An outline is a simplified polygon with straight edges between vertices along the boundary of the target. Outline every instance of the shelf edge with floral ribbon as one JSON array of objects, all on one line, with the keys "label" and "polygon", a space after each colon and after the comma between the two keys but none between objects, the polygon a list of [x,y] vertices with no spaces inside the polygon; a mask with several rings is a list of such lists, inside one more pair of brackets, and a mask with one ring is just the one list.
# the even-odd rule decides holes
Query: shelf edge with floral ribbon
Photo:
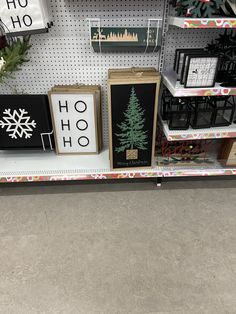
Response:
[{"label": "shelf edge with floral ribbon", "polygon": [[[148,169],[143,169],[115,171],[110,170],[109,163],[108,150],[106,150],[99,155],[83,156],[58,156],[53,152],[44,153],[40,152],[29,154],[25,152],[19,153],[5,152],[0,154],[0,159],[1,165],[4,170],[0,171],[0,183],[12,183],[58,181],[73,181],[96,180],[121,179],[142,179],[162,177],[199,176],[219,176],[236,175],[236,168],[228,167],[230,168],[223,167],[218,163],[210,168],[196,167],[197,168],[168,167],[158,166]],[[96,165],[96,169],[94,169],[94,165]]]},{"label": "shelf edge with floral ribbon", "polygon": [[109,154],[107,149],[98,155],[62,155],[58,156],[53,152],[44,152],[40,151],[29,154],[23,151],[17,152],[4,151],[0,152],[0,162],[1,166],[0,175],[0,183],[40,182],[51,181],[72,181],[95,180],[120,179],[153,178],[163,176],[160,167],[155,167],[148,169],[131,169],[115,171],[110,170]]},{"label": "shelf edge with floral ribbon", "polygon": [[223,17],[207,18],[196,18],[176,17],[170,16],[169,19],[169,25],[170,25],[185,29],[212,29],[210,28],[217,29],[231,29],[236,28],[236,18]]},{"label": "shelf edge with floral ribbon", "polygon": [[211,88],[186,88],[185,89],[183,85],[180,85],[179,81],[176,81],[176,75],[174,71],[167,71],[162,74],[164,86],[165,85],[167,87],[174,97],[181,97],[202,96],[224,96],[229,95],[236,96],[236,87],[222,87],[218,84]]},{"label": "shelf edge with floral ribbon", "polygon": [[192,169],[194,168],[189,169],[181,168],[182,167],[176,168],[178,167],[173,168],[169,167],[169,169],[165,169],[163,172],[163,177],[199,177],[218,176],[235,176],[236,174],[236,168],[230,168],[232,167],[226,168],[206,169]]},{"label": "shelf edge with floral ribbon", "polygon": [[165,135],[168,141],[177,141],[196,140],[211,139],[232,138],[236,138],[236,124],[233,124],[229,126],[223,127],[214,127],[202,129],[194,129],[190,128],[187,130],[170,130],[167,123],[168,122],[162,121],[163,129]]},{"label": "shelf edge with floral ribbon", "polygon": [[235,176],[236,174],[236,167],[234,166],[229,166],[227,167],[222,164],[218,161],[215,161],[215,163],[208,167],[201,166],[195,167],[197,166],[186,167],[188,166],[167,166],[163,168],[163,177],[198,177],[219,176]]}]

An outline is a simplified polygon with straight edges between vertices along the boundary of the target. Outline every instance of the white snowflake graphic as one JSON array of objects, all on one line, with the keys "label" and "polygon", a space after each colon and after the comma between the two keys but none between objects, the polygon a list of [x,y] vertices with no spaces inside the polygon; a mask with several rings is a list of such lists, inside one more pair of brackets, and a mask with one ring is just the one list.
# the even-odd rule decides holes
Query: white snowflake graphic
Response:
[{"label": "white snowflake graphic", "polygon": [[11,113],[11,109],[6,109],[3,113],[3,120],[0,120],[0,127],[5,128],[6,126],[6,133],[7,131],[10,138],[15,139],[25,137],[23,138],[27,139],[31,138],[32,134],[34,128],[36,128],[36,123],[34,120],[30,121],[31,117],[26,115],[29,113],[23,109],[19,109],[19,111],[15,110]]}]

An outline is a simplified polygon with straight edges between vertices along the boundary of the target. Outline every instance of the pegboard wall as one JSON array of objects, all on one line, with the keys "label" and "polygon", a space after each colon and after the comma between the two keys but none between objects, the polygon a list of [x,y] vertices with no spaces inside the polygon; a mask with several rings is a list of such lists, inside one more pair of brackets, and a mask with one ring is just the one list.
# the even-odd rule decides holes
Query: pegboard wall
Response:
[{"label": "pegboard wall", "polygon": [[[47,93],[55,84],[73,84],[77,83],[92,84],[98,84],[102,86],[103,124],[104,143],[107,144],[108,140],[107,83],[107,74],[109,68],[131,67],[138,66],[153,66],[158,68],[159,62],[159,53],[94,53],[90,46],[89,33],[89,23],[87,19],[92,18],[100,18],[103,26],[147,26],[148,18],[162,18],[165,6],[165,1],[161,0],[71,0],[48,0],[49,11],[54,25],[50,30],[48,34],[37,35],[33,35],[31,40],[32,46],[30,54],[30,61],[22,67],[22,71],[15,73],[15,80],[8,80],[9,84],[16,87],[19,92],[34,94]],[[182,30],[174,27],[170,27],[167,35],[166,44],[166,49],[165,68],[172,67],[174,60],[174,54],[175,48],[188,47],[202,47],[216,37],[219,31],[198,31]],[[6,94],[13,91],[3,84],[0,88],[0,93]]]},{"label": "pegboard wall", "polygon": [[[174,60],[175,56],[175,50],[178,48],[204,48],[213,40],[218,37],[220,33],[224,32],[224,30],[216,29],[183,29],[168,25],[165,46],[165,70],[173,69]],[[169,8],[169,15],[174,16],[176,15],[175,9],[171,5]]]}]

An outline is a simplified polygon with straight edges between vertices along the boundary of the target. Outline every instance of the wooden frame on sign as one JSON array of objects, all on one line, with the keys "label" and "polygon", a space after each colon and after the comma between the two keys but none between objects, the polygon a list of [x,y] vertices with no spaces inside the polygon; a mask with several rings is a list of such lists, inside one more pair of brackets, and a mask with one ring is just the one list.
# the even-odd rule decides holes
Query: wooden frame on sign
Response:
[{"label": "wooden frame on sign", "polygon": [[[49,99],[50,109],[54,131],[56,151],[57,155],[92,155],[97,154],[101,151],[102,147],[102,128],[101,105],[101,90],[100,86],[93,86],[79,85],[81,86],[73,85],[65,86],[61,84],[60,86],[56,86],[52,88],[52,90],[48,92]],[[57,129],[54,117],[53,105],[51,96],[55,94],[62,94],[60,95],[67,94],[87,94],[93,96],[94,114],[95,132],[96,150],[92,152],[70,152],[66,153],[64,152],[60,152],[58,143],[57,138]]]}]

